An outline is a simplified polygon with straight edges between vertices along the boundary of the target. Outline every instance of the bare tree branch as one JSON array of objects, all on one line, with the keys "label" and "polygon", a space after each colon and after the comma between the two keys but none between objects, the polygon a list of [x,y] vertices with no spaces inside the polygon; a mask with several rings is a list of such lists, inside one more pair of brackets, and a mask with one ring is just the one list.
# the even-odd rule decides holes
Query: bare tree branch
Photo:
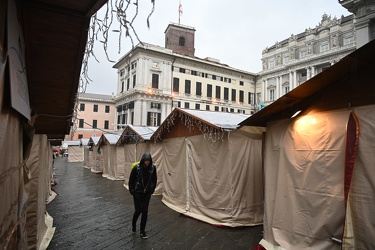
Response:
[{"label": "bare tree branch", "polygon": [[[89,58],[95,58],[96,62],[100,63],[94,52],[95,41],[99,41],[103,45],[103,49],[106,55],[107,60],[114,63],[115,61],[111,60],[108,54],[108,49],[109,35],[110,31],[118,33],[118,53],[121,54],[121,44],[124,32],[125,30],[125,38],[129,39],[133,49],[134,47],[134,37],[139,43],[143,44],[140,39],[133,25],[138,16],[139,10],[139,0],[108,0],[105,9],[104,17],[99,17],[97,12],[91,18],[90,25],[88,31],[88,36],[84,55],[83,59],[78,89],[78,94],[85,93],[88,85],[92,81],[89,76]],[[152,8],[147,18],[147,27],[150,28],[150,20],[155,8],[155,0],[151,0]],[[77,118],[78,107],[76,104],[74,110],[73,125]],[[130,16],[128,13],[134,11],[134,15]],[[119,28],[114,27],[118,22]],[[75,127],[71,129],[74,134]],[[78,104],[78,99],[76,101]]]}]

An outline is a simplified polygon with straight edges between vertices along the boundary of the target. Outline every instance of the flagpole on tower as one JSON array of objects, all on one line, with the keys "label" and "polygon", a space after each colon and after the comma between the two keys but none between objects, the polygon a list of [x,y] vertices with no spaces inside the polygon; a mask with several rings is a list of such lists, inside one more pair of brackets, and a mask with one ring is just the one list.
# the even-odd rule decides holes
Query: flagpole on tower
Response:
[{"label": "flagpole on tower", "polygon": [[179,0],[179,8],[178,10],[179,14],[179,18],[178,23],[180,26],[180,20],[182,12],[183,14],[182,7],[181,0]]}]

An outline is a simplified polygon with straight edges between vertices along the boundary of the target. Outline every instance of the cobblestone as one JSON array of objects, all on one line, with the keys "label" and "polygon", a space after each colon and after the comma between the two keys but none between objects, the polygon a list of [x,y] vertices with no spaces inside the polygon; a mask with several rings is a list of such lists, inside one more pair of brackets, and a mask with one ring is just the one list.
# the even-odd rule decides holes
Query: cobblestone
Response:
[{"label": "cobblestone", "polygon": [[253,249],[258,244],[262,237],[262,226],[234,228],[217,227],[182,215],[164,205],[161,201],[161,196],[152,196],[149,209],[149,217],[146,230],[149,238],[145,240],[139,237],[139,229],[134,235],[131,231],[131,220],[134,210],[132,197],[124,187],[122,181],[111,181],[82,167],[82,163],[68,163],[66,157],[55,158],[54,171],[57,185],[53,187],[58,194],[54,201],[47,205],[47,210],[54,220],[55,234],[48,248],[49,250],[92,249],[104,250],[121,249]]}]

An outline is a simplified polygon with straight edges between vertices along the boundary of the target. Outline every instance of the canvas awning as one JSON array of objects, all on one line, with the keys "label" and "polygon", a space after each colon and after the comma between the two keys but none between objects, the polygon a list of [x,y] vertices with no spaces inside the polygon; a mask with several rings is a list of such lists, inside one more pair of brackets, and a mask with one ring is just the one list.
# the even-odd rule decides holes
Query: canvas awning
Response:
[{"label": "canvas awning", "polygon": [[[65,134],[69,134],[74,105],[79,82],[82,60],[84,54],[90,20],[91,16],[101,8],[108,0],[82,0],[78,1],[70,0],[61,1],[55,0],[22,0],[21,4],[26,56],[26,66],[31,108],[36,115],[34,126],[36,134],[47,134],[48,139],[64,139]],[[61,144],[61,141],[56,141],[56,145]]]}]

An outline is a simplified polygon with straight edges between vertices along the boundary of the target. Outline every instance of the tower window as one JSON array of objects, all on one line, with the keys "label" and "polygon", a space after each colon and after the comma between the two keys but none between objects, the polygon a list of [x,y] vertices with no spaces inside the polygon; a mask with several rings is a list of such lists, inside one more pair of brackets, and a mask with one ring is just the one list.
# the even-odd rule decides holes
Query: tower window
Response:
[{"label": "tower window", "polygon": [[179,40],[179,45],[181,46],[185,46],[185,38],[184,37],[180,37]]}]

